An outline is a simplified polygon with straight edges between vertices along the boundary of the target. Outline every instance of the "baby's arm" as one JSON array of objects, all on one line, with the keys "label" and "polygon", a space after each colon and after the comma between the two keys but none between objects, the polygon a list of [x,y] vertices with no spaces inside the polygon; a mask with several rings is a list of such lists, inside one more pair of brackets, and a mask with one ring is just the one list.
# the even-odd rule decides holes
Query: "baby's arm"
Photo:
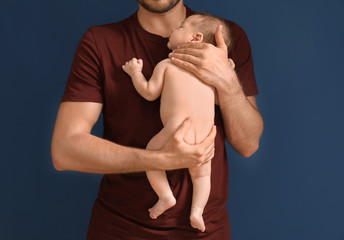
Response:
[{"label": "baby's arm", "polygon": [[149,101],[153,101],[159,97],[161,93],[163,85],[164,79],[164,75],[165,69],[164,64],[158,64],[155,68],[151,77],[148,82],[142,73],[143,64],[143,60],[134,58],[122,66],[123,70],[131,77],[135,88],[140,95]]}]

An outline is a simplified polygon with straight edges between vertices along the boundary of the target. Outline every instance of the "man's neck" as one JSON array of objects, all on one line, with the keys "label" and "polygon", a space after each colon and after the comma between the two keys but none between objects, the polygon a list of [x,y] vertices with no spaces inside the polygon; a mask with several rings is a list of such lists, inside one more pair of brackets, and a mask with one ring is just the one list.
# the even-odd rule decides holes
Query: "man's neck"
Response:
[{"label": "man's neck", "polygon": [[169,11],[165,13],[154,13],[150,12],[145,9],[140,5],[138,11],[138,20],[141,26],[147,31],[154,34],[159,35],[163,37],[169,37],[173,30],[174,29],[180,26],[181,23],[185,20],[186,16],[186,9],[181,0],[174,8]]}]

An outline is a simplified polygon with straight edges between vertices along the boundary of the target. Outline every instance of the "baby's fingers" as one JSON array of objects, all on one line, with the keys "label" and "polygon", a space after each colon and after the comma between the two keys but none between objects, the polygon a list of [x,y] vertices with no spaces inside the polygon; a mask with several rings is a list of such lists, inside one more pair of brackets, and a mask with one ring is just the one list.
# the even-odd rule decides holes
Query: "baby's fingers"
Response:
[{"label": "baby's fingers", "polygon": [[202,145],[202,148],[206,150],[211,148],[211,147],[214,143],[215,138],[216,134],[216,127],[214,124],[213,126],[210,133],[208,135],[200,144],[201,147]]}]

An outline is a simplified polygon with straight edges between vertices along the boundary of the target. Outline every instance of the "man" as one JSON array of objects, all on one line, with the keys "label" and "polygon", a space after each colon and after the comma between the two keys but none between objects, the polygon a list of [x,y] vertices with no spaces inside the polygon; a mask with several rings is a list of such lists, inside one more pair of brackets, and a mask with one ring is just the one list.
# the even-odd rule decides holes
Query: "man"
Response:
[{"label": "man", "polygon": [[[255,81],[250,47],[246,36],[242,29],[233,22],[229,22],[232,28],[233,42],[232,50],[229,56],[235,61],[237,75],[228,64],[228,54],[219,27],[216,35],[217,47],[204,43],[183,45],[169,55],[173,63],[193,73],[206,83],[215,87],[218,95],[219,105],[215,111],[215,126],[205,140],[197,145],[189,145],[183,141],[183,137],[192,124],[192,119],[186,119],[173,136],[160,151],[151,151],[143,150],[151,138],[162,129],[159,111],[160,101],[149,102],[143,99],[135,90],[130,79],[121,68],[122,64],[133,57],[137,57],[145,61],[143,72],[146,77],[150,76],[156,64],[168,56],[169,51],[167,45],[168,37],[174,28],[178,27],[185,18],[193,13],[181,0],[138,0],[139,8],[137,12],[122,21],[89,28],[79,43],[59,110],[52,141],[52,156],[54,165],[57,170],[67,170],[105,174],[102,180],[97,199],[93,207],[88,233],[88,239],[230,239],[230,228],[226,205],[228,193],[228,168],[224,142],[225,136],[234,149],[247,158],[258,149],[259,140],[263,129],[263,121],[257,109],[254,95],[258,93]],[[186,168],[198,166],[212,160],[212,190],[203,216],[208,229],[203,234],[190,226],[188,217],[190,209],[192,190],[192,184]],[[177,205],[167,211],[156,220],[150,219],[147,210],[156,201],[156,197],[147,180],[144,171],[158,169],[163,170],[174,170],[167,173],[173,193],[177,200]],[[104,119],[104,134],[102,139],[90,134],[92,128],[102,111]],[[214,142],[217,149],[214,154]]]}]

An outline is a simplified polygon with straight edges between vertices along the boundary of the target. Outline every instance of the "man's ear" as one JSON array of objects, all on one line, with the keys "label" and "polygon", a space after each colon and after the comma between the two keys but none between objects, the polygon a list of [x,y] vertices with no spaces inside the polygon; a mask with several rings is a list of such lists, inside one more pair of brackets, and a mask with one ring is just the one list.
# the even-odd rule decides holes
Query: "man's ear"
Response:
[{"label": "man's ear", "polygon": [[203,34],[199,32],[197,32],[193,37],[191,41],[192,42],[202,42],[203,40]]}]

